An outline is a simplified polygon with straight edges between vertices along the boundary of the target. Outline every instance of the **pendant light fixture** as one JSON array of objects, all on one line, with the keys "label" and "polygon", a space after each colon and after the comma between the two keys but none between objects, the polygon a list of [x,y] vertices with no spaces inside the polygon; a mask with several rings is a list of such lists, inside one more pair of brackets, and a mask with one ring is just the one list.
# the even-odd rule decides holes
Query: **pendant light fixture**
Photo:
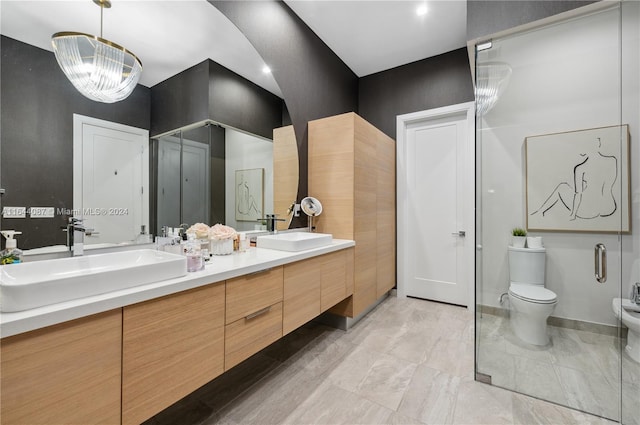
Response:
[{"label": "pendant light fixture", "polygon": [[73,32],[57,32],[52,37],[52,43],[55,56],[60,67],[70,81],[81,94],[92,100],[105,103],[113,103],[127,98],[135,88],[142,72],[142,65],[140,60],[131,52],[125,48],[102,37],[103,9],[112,7],[110,0],[93,0],[100,8],[100,37],[83,33]]}]

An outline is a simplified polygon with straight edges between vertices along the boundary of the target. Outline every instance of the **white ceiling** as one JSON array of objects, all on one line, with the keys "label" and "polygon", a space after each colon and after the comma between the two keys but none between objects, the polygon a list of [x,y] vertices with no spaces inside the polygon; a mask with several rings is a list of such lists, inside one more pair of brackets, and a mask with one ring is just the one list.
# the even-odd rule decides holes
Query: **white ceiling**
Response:
[{"label": "white ceiling", "polygon": [[[324,1],[284,0],[287,4],[351,69],[354,73],[360,77],[447,52],[466,46],[466,0],[399,0],[373,1],[369,0],[347,1]],[[428,13],[419,17],[416,12],[419,6],[426,6]]]},{"label": "white ceiling", "polygon": [[[104,10],[103,37],[128,49],[140,58],[143,68],[140,84],[150,87],[208,58],[226,67],[275,94],[282,97],[281,91],[271,74],[262,73],[264,61],[242,33],[217,9],[204,0],[112,0],[112,8]],[[52,51],[50,38],[54,32],[71,31],[100,35],[100,8],[89,0],[0,0],[0,32],[7,36],[47,50]]]},{"label": "white ceiling", "polygon": [[[286,0],[289,7],[360,77],[463,47],[466,41],[466,0],[427,0],[428,14],[418,17],[415,9],[426,1],[393,0],[381,1],[362,0],[358,1]],[[112,0],[112,8],[105,9],[103,37],[123,46],[136,54],[144,64],[140,84],[150,87],[208,58],[226,67],[282,98],[281,91],[271,74],[263,74],[264,61],[245,37],[223,14],[205,0]],[[99,35],[100,27],[100,10],[91,0],[0,0],[0,32],[4,35],[52,51],[50,37],[54,32],[73,31]]]}]

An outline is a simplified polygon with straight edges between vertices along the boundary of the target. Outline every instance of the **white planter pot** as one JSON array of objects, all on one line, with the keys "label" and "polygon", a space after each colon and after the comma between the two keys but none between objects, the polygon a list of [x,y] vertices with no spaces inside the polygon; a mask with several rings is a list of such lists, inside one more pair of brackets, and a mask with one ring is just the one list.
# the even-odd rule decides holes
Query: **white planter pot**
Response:
[{"label": "white planter pot", "polygon": [[220,240],[212,239],[211,244],[210,253],[214,255],[228,255],[233,253],[233,239],[228,239]]},{"label": "white planter pot", "polygon": [[524,236],[512,236],[512,246],[516,248],[523,248],[525,247],[526,237]]}]

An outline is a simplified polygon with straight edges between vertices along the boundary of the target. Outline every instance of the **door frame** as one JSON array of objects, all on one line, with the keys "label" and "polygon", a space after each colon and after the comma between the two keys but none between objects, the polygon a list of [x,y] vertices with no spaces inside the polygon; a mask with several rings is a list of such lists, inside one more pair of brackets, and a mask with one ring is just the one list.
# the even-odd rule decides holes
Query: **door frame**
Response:
[{"label": "door frame", "polygon": [[466,117],[467,125],[466,156],[464,166],[464,199],[465,207],[463,213],[465,224],[465,230],[469,238],[473,238],[465,247],[465,275],[467,287],[467,309],[475,311],[474,271],[475,259],[475,117],[475,102],[466,102],[458,104],[401,115],[396,117],[397,131],[396,143],[397,171],[396,175],[397,193],[397,283],[397,297],[406,298],[406,276],[408,268],[409,236],[408,219],[409,215],[408,200],[407,146],[408,142],[407,133],[407,127],[414,123],[434,121],[451,116]]},{"label": "door frame", "polygon": [[148,130],[104,120],[73,113],[73,205],[74,217],[76,212],[81,216],[83,215],[82,207],[83,203],[83,127],[85,124],[133,134],[143,138],[143,147],[142,156],[143,160],[141,173],[142,177],[142,190],[145,195],[141,213],[142,222],[146,227],[147,231],[151,234],[152,230],[149,227],[149,200],[150,196],[149,177],[149,134]]}]

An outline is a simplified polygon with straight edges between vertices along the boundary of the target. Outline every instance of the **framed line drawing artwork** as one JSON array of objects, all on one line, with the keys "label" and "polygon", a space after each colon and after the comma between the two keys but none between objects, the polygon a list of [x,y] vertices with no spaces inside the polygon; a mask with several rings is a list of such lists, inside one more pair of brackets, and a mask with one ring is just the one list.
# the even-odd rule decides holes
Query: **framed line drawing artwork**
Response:
[{"label": "framed line drawing artwork", "polygon": [[630,205],[629,131],[628,124],[529,137],[525,139],[527,230],[534,231],[592,232],[607,233],[630,233]]},{"label": "framed line drawing artwork", "polygon": [[256,221],[263,218],[264,198],[264,168],[256,168],[258,169],[235,170],[235,217],[236,221]]}]

